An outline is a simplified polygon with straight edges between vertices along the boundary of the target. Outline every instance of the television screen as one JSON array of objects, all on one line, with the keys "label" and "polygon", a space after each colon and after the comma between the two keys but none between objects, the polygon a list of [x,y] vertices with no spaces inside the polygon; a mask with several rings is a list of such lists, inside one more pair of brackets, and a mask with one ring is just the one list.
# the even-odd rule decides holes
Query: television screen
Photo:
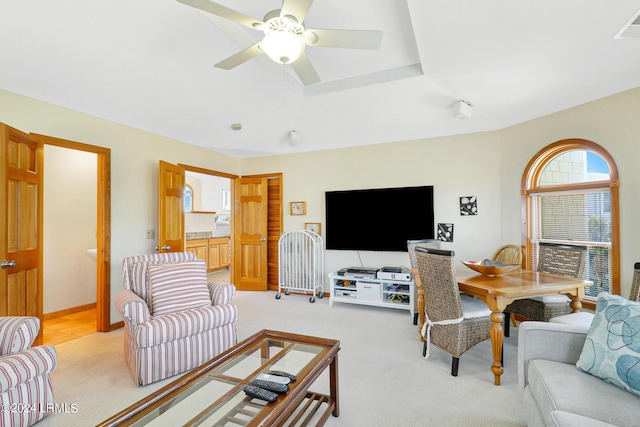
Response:
[{"label": "television screen", "polygon": [[409,187],[339,191],[330,191],[325,193],[325,207],[326,249],[341,250],[393,251],[407,252],[407,239],[434,239],[433,186]]}]

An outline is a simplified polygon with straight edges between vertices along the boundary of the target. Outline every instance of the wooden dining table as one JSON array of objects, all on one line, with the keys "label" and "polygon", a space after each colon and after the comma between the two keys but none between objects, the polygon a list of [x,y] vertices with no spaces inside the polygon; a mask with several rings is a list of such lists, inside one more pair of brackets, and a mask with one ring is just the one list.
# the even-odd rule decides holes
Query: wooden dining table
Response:
[{"label": "wooden dining table", "polygon": [[[504,371],[502,364],[502,348],[504,337],[504,331],[502,325],[504,318],[503,312],[507,305],[515,300],[561,293],[567,295],[571,300],[570,305],[574,313],[580,311],[582,307],[581,301],[584,297],[584,288],[593,285],[592,281],[521,269],[515,270],[504,274],[491,276],[478,273],[462,265],[455,269],[460,292],[471,295],[485,302],[492,311],[491,318],[490,337],[492,346],[493,358],[491,369],[494,375],[495,385],[500,385],[500,378]],[[422,289],[418,289],[418,308],[420,315],[420,331],[424,322],[424,297]]]}]

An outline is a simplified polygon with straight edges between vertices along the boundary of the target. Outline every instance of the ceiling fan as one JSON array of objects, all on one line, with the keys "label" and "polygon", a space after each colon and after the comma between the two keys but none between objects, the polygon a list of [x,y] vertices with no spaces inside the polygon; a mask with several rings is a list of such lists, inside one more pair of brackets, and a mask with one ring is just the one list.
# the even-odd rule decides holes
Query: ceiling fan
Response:
[{"label": "ceiling fan", "polygon": [[305,46],[344,48],[374,50],[378,49],[382,40],[382,31],[369,30],[323,29],[305,29],[304,20],[314,0],[283,0],[281,9],[268,12],[262,21],[208,0],[178,0],[179,2],[216,15],[264,33],[264,38],[257,43],[215,64],[217,68],[229,70],[265,52],[275,62],[282,64],[290,64],[297,75],[304,85],[310,85],[320,82],[319,76],[305,53]]}]

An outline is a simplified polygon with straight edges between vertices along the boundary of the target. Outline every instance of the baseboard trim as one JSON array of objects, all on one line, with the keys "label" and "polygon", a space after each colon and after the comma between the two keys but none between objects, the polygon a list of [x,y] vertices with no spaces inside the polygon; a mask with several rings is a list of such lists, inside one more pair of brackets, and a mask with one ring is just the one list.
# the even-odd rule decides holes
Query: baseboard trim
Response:
[{"label": "baseboard trim", "polygon": [[119,329],[124,327],[124,322],[122,321],[118,322],[117,322],[110,325],[109,332]]},{"label": "baseboard trim", "polygon": [[43,314],[43,320],[47,320],[73,314],[84,311],[97,308],[96,302],[89,304],[73,307],[58,311],[49,313]]}]

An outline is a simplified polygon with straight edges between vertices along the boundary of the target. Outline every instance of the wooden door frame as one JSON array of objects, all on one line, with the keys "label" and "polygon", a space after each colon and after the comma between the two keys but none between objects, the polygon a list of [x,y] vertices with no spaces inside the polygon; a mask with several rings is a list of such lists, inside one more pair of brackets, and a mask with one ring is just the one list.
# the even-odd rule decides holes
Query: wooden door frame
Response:
[{"label": "wooden door frame", "polygon": [[[276,178],[279,179],[280,193],[280,211],[278,212],[279,222],[278,227],[280,231],[282,231],[283,225],[283,202],[282,198],[283,174],[282,172],[269,173],[263,174],[257,174],[242,176],[219,171],[180,163],[178,163],[185,171],[189,171],[199,173],[212,175],[231,179],[233,181],[242,177],[264,177],[268,179]],[[231,195],[231,205],[230,216],[234,218],[235,198],[236,197],[234,189],[235,185],[230,185]],[[229,268],[230,274],[230,279],[231,283],[234,283],[235,276],[235,270],[234,265],[236,257],[232,256]],[[234,252],[234,240],[233,235],[235,231],[234,220],[232,226],[230,242],[231,247],[230,250],[233,255]],[[273,290],[267,283],[268,290]]]},{"label": "wooden door frame", "polygon": [[111,183],[110,179],[111,161],[111,150],[107,148],[76,142],[39,134],[30,134],[44,145],[50,145],[97,154],[97,226],[96,241],[97,247],[96,280],[96,332],[106,332],[119,328],[121,324],[110,325],[111,297],[110,275],[111,257],[111,202],[110,193]]},{"label": "wooden door frame", "polygon": [[[182,167],[187,172],[192,172],[221,177],[230,179],[233,184],[233,181],[239,177],[238,175],[228,173],[210,169],[184,164],[178,163],[178,166]],[[230,185],[230,195],[231,199],[230,214],[230,218],[233,218],[234,212],[234,205],[235,195],[234,186],[235,185]],[[229,268],[230,276],[230,282],[234,283],[234,267],[235,257],[232,256],[230,262]],[[230,253],[233,253],[234,248],[233,237],[235,226],[233,220],[231,226],[230,247]],[[186,174],[185,176],[185,184],[186,182]],[[185,234],[186,236],[186,229]]]}]

